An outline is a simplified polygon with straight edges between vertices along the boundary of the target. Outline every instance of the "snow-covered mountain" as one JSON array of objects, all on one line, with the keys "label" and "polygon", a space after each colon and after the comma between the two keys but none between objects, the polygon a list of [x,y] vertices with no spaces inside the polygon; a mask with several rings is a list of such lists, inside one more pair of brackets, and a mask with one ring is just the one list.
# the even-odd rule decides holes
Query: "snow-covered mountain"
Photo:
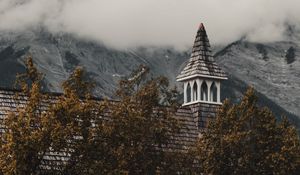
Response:
[{"label": "snow-covered mountain", "polygon": [[[24,71],[24,66],[23,62],[26,55],[31,54],[37,66],[45,75],[45,82],[46,88],[50,91],[60,91],[60,85],[62,81],[66,79],[71,71],[77,66],[82,66],[87,72],[90,77],[97,83],[95,95],[99,96],[114,97],[113,93],[118,81],[121,77],[125,76],[142,64],[149,66],[154,76],[162,75],[168,77],[172,85],[178,85],[180,90],[181,84],[175,83],[175,78],[185,64],[189,57],[189,51],[184,52],[180,52],[170,48],[139,48],[131,50],[114,50],[96,42],[88,41],[66,34],[52,34],[42,29],[18,33],[14,33],[0,32],[0,87],[12,87],[16,74]],[[230,98],[234,101],[237,101],[248,85],[252,85],[258,90],[262,105],[270,106],[276,115],[287,115],[296,124],[300,126],[300,104],[300,38],[294,35],[285,41],[269,43],[255,43],[244,40],[240,40],[220,49],[215,49],[216,60],[222,69],[226,71],[229,75],[229,80],[223,83],[223,98]]]}]

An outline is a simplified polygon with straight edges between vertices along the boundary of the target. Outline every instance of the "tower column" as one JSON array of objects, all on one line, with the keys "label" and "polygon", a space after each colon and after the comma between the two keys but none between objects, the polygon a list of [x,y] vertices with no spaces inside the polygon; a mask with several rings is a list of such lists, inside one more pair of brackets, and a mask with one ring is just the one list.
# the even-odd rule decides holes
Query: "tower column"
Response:
[{"label": "tower column", "polygon": [[210,80],[205,81],[207,82],[208,90],[208,92],[207,97],[208,97],[207,101],[210,101],[208,102],[212,101],[211,98],[211,89],[212,81]]},{"label": "tower column", "polygon": [[196,81],[197,83],[197,90],[198,94],[197,92],[197,98],[199,102],[201,99],[201,92],[202,80],[197,79]]},{"label": "tower column", "polygon": [[194,85],[194,81],[190,81],[191,89],[191,95],[190,93],[191,97],[191,102],[195,101],[194,100],[194,87],[193,89]]},{"label": "tower column", "polygon": [[217,102],[220,103],[221,101],[220,97],[220,93],[221,89],[220,90],[221,86],[220,88],[221,84],[220,86],[220,81],[218,81],[216,82],[217,90]]},{"label": "tower column", "polygon": [[184,82],[184,94],[183,92],[184,96],[184,104],[187,103],[187,82]]}]

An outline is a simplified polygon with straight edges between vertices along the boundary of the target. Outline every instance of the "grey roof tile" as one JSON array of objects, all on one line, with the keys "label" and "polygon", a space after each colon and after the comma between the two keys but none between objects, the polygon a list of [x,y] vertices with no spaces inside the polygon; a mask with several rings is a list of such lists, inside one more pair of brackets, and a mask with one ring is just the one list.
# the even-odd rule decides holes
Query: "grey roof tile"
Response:
[{"label": "grey roof tile", "polygon": [[227,76],[216,63],[211,53],[210,45],[206,32],[204,25],[203,26],[202,22],[197,33],[190,59],[189,59],[187,64],[181,72],[177,77],[178,82],[179,80],[185,79],[192,76],[197,76],[201,77],[212,76],[216,78],[225,79],[227,78]]},{"label": "grey roof tile", "polygon": [[[219,105],[199,103],[192,105],[178,108],[174,115],[182,125],[180,133],[174,136],[171,143],[164,149],[168,151],[175,150],[179,150],[184,151],[194,144],[199,135],[200,132],[204,132],[207,124],[209,120],[215,117],[217,109]],[[16,108],[25,106],[27,102],[26,96],[15,96],[18,91],[0,88],[0,133],[4,131],[5,127],[2,123],[6,115],[10,112],[16,111]],[[54,170],[58,170],[63,168],[70,157],[70,153],[64,152],[55,152],[50,150],[45,156],[41,167],[41,171]],[[103,114],[105,116],[99,116],[100,119],[106,120],[110,116],[110,111],[107,111],[107,113]],[[54,102],[58,97],[57,95],[53,95]],[[53,103],[53,101],[48,101],[48,103]],[[112,103],[116,103],[113,100]],[[45,106],[49,106],[49,104]]]}]

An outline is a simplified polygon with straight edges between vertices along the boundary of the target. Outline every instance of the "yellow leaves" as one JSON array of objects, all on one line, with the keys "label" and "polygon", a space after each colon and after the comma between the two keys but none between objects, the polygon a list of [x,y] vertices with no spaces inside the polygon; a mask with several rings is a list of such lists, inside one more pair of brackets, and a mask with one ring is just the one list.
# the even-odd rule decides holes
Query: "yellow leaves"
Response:
[{"label": "yellow leaves", "polygon": [[48,99],[47,96],[43,95],[41,92],[40,82],[42,77],[33,64],[32,58],[29,58],[26,63],[27,67],[27,73],[18,76],[17,83],[23,91],[15,96],[16,101],[26,99],[26,104],[22,105],[16,106],[16,111],[7,115],[3,123],[7,128],[1,137],[0,160],[1,163],[0,168],[3,173],[8,174],[36,174],[41,158],[39,154],[43,152],[49,148],[45,142],[46,135],[44,132],[48,129],[45,127],[50,125],[45,125],[46,121],[45,114],[41,114],[41,108]]},{"label": "yellow leaves", "polygon": [[216,120],[212,122],[197,144],[197,152],[204,172],[215,174],[294,174],[300,167],[300,146],[299,138],[295,129],[284,119],[281,123],[277,123],[275,118],[268,108],[259,108],[256,103],[257,99],[254,95],[254,89],[250,88],[246,93],[241,103],[235,105],[225,102],[223,106],[219,111],[217,115]]},{"label": "yellow leaves", "polygon": [[[163,78],[152,79],[143,83],[147,71],[144,67],[142,73],[138,73],[138,77],[129,81],[124,81],[118,90],[120,98],[119,102],[105,101],[101,104],[92,98],[92,86],[90,82],[84,80],[84,71],[78,67],[63,84],[64,94],[59,97],[52,98],[42,93],[40,84],[42,77],[34,66],[31,58],[26,62],[27,68],[27,73],[19,76],[18,80],[19,86],[23,90],[16,99],[25,96],[27,101],[24,106],[18,107],[16,111],[8,115],[4,123],[7,128],[6,132],[1,136],[0,147],[0,168],[2,173],[9,174],[38,174],[44,155],[50,151],[68,154],[69,161],[64,163],[66,167],[61,167],[61,174],[96,174],[100,171],[106,174],[112,174],[122,172],[145,174],[150,170],[154,172],[160,167],[164,167],[161,172],[169,170],[175,172],[181,169],[180,165],[186,156],[177,156],[176,152],[172,152],[172,156],[176,156],[181,160],[173,160],[170,154],[164,154],[162,150],[166,145],[171,144],[174,134],[179,133],[180,123],[173,116],[175,110],[167,110],[160,107],[160,102],[166,101],[166,104],[174,104],[169,97],[175,97],[175,91],[170,92],[167,88],[168,84],[167,80]],[[174,162],[176,166],[170,163]]]},{"label": "yellow leaves", "polygon": [[[128,81],[123,81],[118,91],[117,91],[120,95],[120,101],[113,104],[107,102],[106,105],[110,112],[107,124],[108,136],[108,140],[112,139],[111,149],[119,167],[122,170],[127,170],[132,173],[135,171],[143,172],[147,172],[146,169],[156,169],[167,158],[162,155],[159,150],[154,149],[156,146],[167,145],[170,141],[172,134],[176,134],[179,123],[173,117],[173,112],[162,109],[159,106],[160,97],[166,94],[160,94],[159,88],[161,88],[163,81],[156,79],[144,83],[139,80],[136,85],[134,80]],[[138,87],[135,89],[132,87]]]}]

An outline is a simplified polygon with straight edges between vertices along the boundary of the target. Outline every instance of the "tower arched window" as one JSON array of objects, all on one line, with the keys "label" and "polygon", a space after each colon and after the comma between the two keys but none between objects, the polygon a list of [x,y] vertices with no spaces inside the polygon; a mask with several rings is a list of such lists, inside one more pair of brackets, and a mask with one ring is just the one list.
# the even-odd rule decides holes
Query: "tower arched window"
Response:
[{"label": "tower arched window", "polygon": [[188,83],[186,91],[187,102],[191,102],[191,88],[190,83]]},{"label": "tower arched window", "polygon": [[213,82],[210,89],[210,97],[211,101],[216,102],[217,102],[217,87],[215,82]]},{"label": "tower arched window", "polygon": [[193,101],[197,101],[198,99],[198,86],[196,81],[193,86]]},{"label": "tower arched window", "polygon": [[201,100],[203,101],[207,101],[208,99],[208,88],[206,82],[204,81],[201,86]]}]

